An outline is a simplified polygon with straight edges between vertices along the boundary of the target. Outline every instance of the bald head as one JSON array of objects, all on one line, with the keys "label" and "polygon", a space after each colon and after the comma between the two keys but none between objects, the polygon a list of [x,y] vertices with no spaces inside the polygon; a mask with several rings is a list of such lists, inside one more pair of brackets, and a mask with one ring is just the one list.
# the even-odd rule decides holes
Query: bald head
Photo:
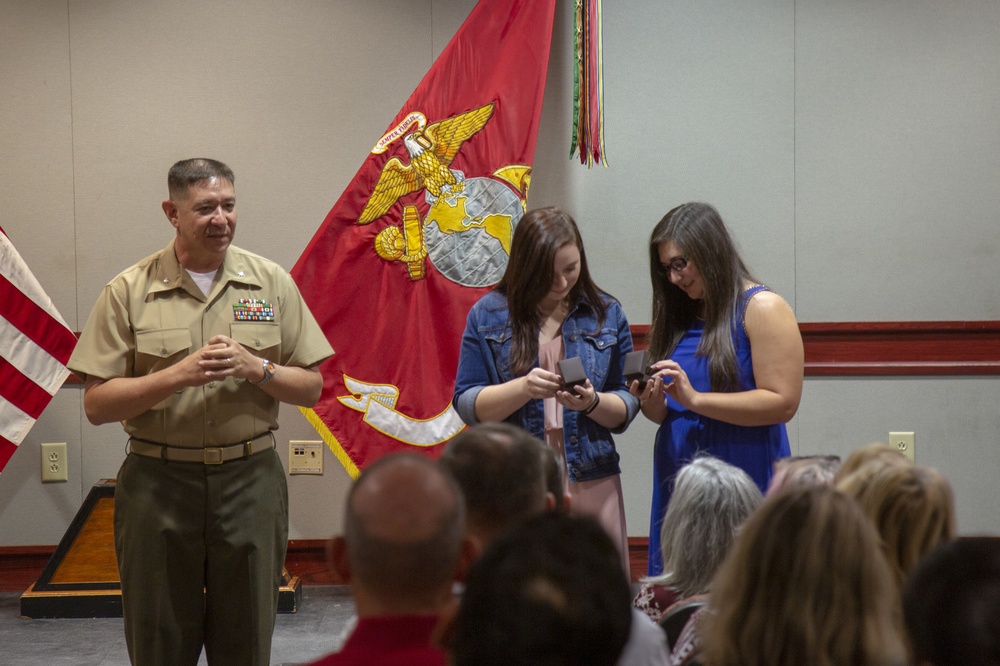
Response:
[{"label": "bald head", "polygon": [[414,454],[399,454],[385,457],[370,465],[360,476],[348,495],[344,524],[344,538],[352,586],[360,586],[372,597],[395,608],[427,606],[428,611],[450,592],[463,542],[465,509],[461,493],[453,478],[434,461]]}]

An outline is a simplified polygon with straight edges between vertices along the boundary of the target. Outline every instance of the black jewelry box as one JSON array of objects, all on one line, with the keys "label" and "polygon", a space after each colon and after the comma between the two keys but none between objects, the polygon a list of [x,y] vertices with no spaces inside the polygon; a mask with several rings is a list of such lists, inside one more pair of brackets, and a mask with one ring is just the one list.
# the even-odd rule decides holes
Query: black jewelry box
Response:
[{"label": "black jewelry box", "polygon": [[581,360],[578,356],[561,360],[558,363],[563,380],[563,390],[571,391],[573,387],[580,385],[581,386],[586,383],[587,377]]},{"label": "black jewelry box", "polygon": [[650,379],[650,356],[647,350],[629,352],[625,358],[623,374],[628,387],[635,381],[640,381],[640,388],[644,388],[646,381]]}]

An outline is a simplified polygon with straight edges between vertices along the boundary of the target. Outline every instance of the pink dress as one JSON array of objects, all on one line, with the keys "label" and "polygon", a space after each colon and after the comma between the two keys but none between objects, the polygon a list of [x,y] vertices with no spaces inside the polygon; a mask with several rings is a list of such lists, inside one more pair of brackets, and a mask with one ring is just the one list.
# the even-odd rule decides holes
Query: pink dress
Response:
[{"label": "pink dress", "polygon": [[[545,442],[554,450],[563,470],[564,485],[571,498],[571,512],[594,516],[604,528],[618,548],[621,555],[624,571],[631,581],[629,561],[626,522],[620,473],[598,479],[576,483],[569,482],[565,458],[563,431],[563,407],[554,398],[543,399],[545,427]],[[561,335],[548,342],[539,345],[539,367],[559,375],[558,362],[564,355],[564,347]]]}]

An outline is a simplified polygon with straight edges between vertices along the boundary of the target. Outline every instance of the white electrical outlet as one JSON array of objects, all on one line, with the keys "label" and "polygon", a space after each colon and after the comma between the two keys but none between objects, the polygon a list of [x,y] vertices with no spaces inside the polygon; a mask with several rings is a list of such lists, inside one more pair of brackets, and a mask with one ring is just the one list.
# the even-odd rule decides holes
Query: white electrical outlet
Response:
[{"label": "white electrical outlet", "polygon": [[41,482],[68,481],[67,447],[66,443],[43,443],[40,445],[41,455]]},{"label": "white electrical outlet", "polygon": [[288,469],[290,475],[306,474],[317,475],[323,475],[323,441],[316,441],[290,440],[289,447]]},{"label": "white electrical outlet", "polygon": [[912,462],[915,462],[915,432],[889,432],[889,444]]}]

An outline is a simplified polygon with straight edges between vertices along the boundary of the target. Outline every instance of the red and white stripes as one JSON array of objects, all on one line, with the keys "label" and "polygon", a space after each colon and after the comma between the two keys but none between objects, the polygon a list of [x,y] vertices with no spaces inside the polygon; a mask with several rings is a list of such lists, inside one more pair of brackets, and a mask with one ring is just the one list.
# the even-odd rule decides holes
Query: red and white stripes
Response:
[{"label": "red and white stripes", "polygon": [[0,472],[69,374],[66,366],[76,342],[76,338],[6,235],[0,227]]}]

